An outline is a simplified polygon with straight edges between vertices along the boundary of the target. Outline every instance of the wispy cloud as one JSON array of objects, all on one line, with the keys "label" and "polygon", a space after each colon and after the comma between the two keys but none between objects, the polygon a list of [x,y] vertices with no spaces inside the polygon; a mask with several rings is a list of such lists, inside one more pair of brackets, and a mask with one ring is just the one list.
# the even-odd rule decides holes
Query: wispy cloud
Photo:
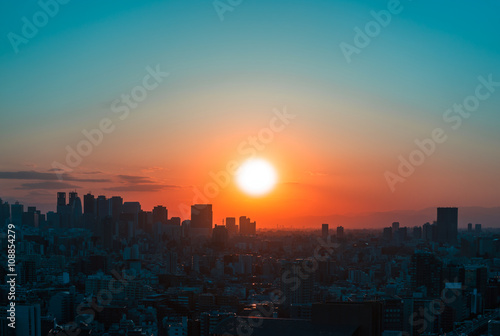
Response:
[{"label": "wispy cloud", "polygon": [[118,175],[118,178],[129,183],[136,184],[149,183],[153,183],[153,181],[148,177],[141,176],[127,175]]},{"label": "wispy cloud", "polygon": [[[6,179],[27,180],[55,181],[58,180],[57,174],[32,171],[4,171],[0,173],[0,179]],[[110,182],[106,179],[97,179],[79,178],[69,175],[64,178],[69,181],[90,182]]]},{"label": "wispy cloud", "polygon": [[328,174],[323,172],[313,171],[306,171],[305,173],[311,176],[328,176]]},{"label": "wispy cloud", "polygon": [[110,191],[135,192],[155,192],[167,189],[177,189],[181,187],[173,185],[150,184],[128,184],[130,185],[125,185],[106,188],[104,189]]},{"label": "wispy cloud", "polygon": [[73,185],[69,183],[63,182],[49,181],[44,182],[26,183],[25,183],[20,186],[15,188],[15,189],[22,190],[45,189],[45,190],[66,189],[76,189],[81,187],[79,186]]}]

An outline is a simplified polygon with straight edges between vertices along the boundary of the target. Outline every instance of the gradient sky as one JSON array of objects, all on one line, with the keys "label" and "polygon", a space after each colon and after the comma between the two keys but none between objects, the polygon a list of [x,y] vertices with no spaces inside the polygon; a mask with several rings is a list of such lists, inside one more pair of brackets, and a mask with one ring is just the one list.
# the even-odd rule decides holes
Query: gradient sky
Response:
[{"label": "gradient sky", "polygon": [[[291,112],[296,117],[258,154],[274,164],[279,174],[279,185],[264,198],[249,198],[232,183],[207,199],[214,204],[214,221],[219,224],[222,217],[246,215],[256,220],[259,226],[290,225],[300,216],[357,213],[442,206],[498,206],[500,197],[500,86],[456,131],[443,121],[444,111],[474,93],[480,75],[500,81],[500,3],[496,1],[401,1],[402,10],[348,64],[339,46],[343,42],[354,44],[355,29],[373,20],[370,11],[387,10],[387,1],[343,1],[331,0],[287,1],[245,0],[220,19],[211,1],[69,1],[15,53],[7,34],[21,34],[24,16],[31,20],[41,7],[34,1],[1,2],[0,7],[0,197],[11,202],[16,200],[48,210],[55,209],[55,192],[75,189],[81,194],[122,195],[126,201],[140,201],[146,211],[159,203],[168,207],[169,215],[187,217],[181,209],[196,201],[194,189],[202,191],[212,180],[209,173],[224,170],[228,162],[246,160],[237,147],[269,125],[275,109]],[[448,138],[404,183],[398,183],[392,193],[384,176],[385,171],[397,172],[399,155],[406,157],[416,148],[415,139],[427,138],[437,126],[445,130]],[[61,182],[51,170],[53,161],[65,162],[66,146],[74,147],[83,139],[82,130],[96,128],[103,118],[110,118],[116,128]],[[111,109],[111,103],[142,83],[147,67],[157,67],[171,74],[123,121]]]}]

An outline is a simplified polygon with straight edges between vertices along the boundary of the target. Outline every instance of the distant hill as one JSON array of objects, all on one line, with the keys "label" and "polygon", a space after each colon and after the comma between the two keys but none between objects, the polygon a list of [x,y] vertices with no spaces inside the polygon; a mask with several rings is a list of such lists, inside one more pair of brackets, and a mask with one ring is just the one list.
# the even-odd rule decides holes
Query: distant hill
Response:
[{"label": "distant hill", "polygon": [[[431,223],[436,220],[437,212],[437,208],[427,208],[420,210],[409,210],[381,212],[366,213],[355,215],[339,215],[317,216],[309,216],[290,219],[290,222],[297,223],[291,227],[317,228],[320,229],[320,224],[325,223],[330,224],[330,228],[334,228],[341,225],[347,229],[374,228],[381,228],[390,226],[394,222],[400,222],[401,227],[408,226],[406,227],[420,226],[427,222]],[[491,227],[500,228],[500,207],[487,208],[481,207],[459,207],[459,228],[466,228],[468,223],[481,223],[483,228]],[[284,223],[287,228],[291,226]]]}]

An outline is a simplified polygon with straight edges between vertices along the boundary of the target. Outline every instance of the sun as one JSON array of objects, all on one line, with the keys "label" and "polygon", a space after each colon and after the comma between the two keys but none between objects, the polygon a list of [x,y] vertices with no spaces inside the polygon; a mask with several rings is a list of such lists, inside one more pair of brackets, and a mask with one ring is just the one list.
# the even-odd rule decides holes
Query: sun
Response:
[{"label": "sun", "polygon": [[260,196],[266,194],[272,190],[277,181],[277,175],[273,166],[267,161],[263,159],[255,158],[246,161],[239,167],[236,173],[236,181],[240,189],[244,192],[252,196]]}]

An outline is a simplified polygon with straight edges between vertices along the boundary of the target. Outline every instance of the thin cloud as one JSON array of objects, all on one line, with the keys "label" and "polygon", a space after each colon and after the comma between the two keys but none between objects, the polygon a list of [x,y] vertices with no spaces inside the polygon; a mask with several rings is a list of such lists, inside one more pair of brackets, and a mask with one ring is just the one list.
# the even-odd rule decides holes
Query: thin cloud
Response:
[{"label": "thin cloud", "polygon": [[148,177],[141,176],[127,175],[118,175],[118,178],[132,184],[138,184],[153,183],[153,181]]},{"label": "thin cloud", "polygon": [[[48,173],[33,171],[16,171],[8,172],[2,171],[4,172],[0,172],[0,179],[6,179],[29,180],[54,181],[58,180],[57,174],[52,173]],[[109,182],[109,180],[103,179],[83,179],[77,178],[71,175],[65,175],[65,180],[71,181],[86,182]]]},{"label": "thin cloud", "polygon": [[110,191],[133,192],[156,192],[161,191],[167,189],[176,189],[180,188],[179,186],[171,185],[148,184],[131,184],[129,185],[117,186],[113,187],[105,188],[105,190]]},{"label": "thin cloud", "polygon": [[43,189],[45,190],[66,189],[73,189],[82,188],[79,186],[64,182],[47,181],[47,182],[25,183],[14,189],[23,190]]}]

